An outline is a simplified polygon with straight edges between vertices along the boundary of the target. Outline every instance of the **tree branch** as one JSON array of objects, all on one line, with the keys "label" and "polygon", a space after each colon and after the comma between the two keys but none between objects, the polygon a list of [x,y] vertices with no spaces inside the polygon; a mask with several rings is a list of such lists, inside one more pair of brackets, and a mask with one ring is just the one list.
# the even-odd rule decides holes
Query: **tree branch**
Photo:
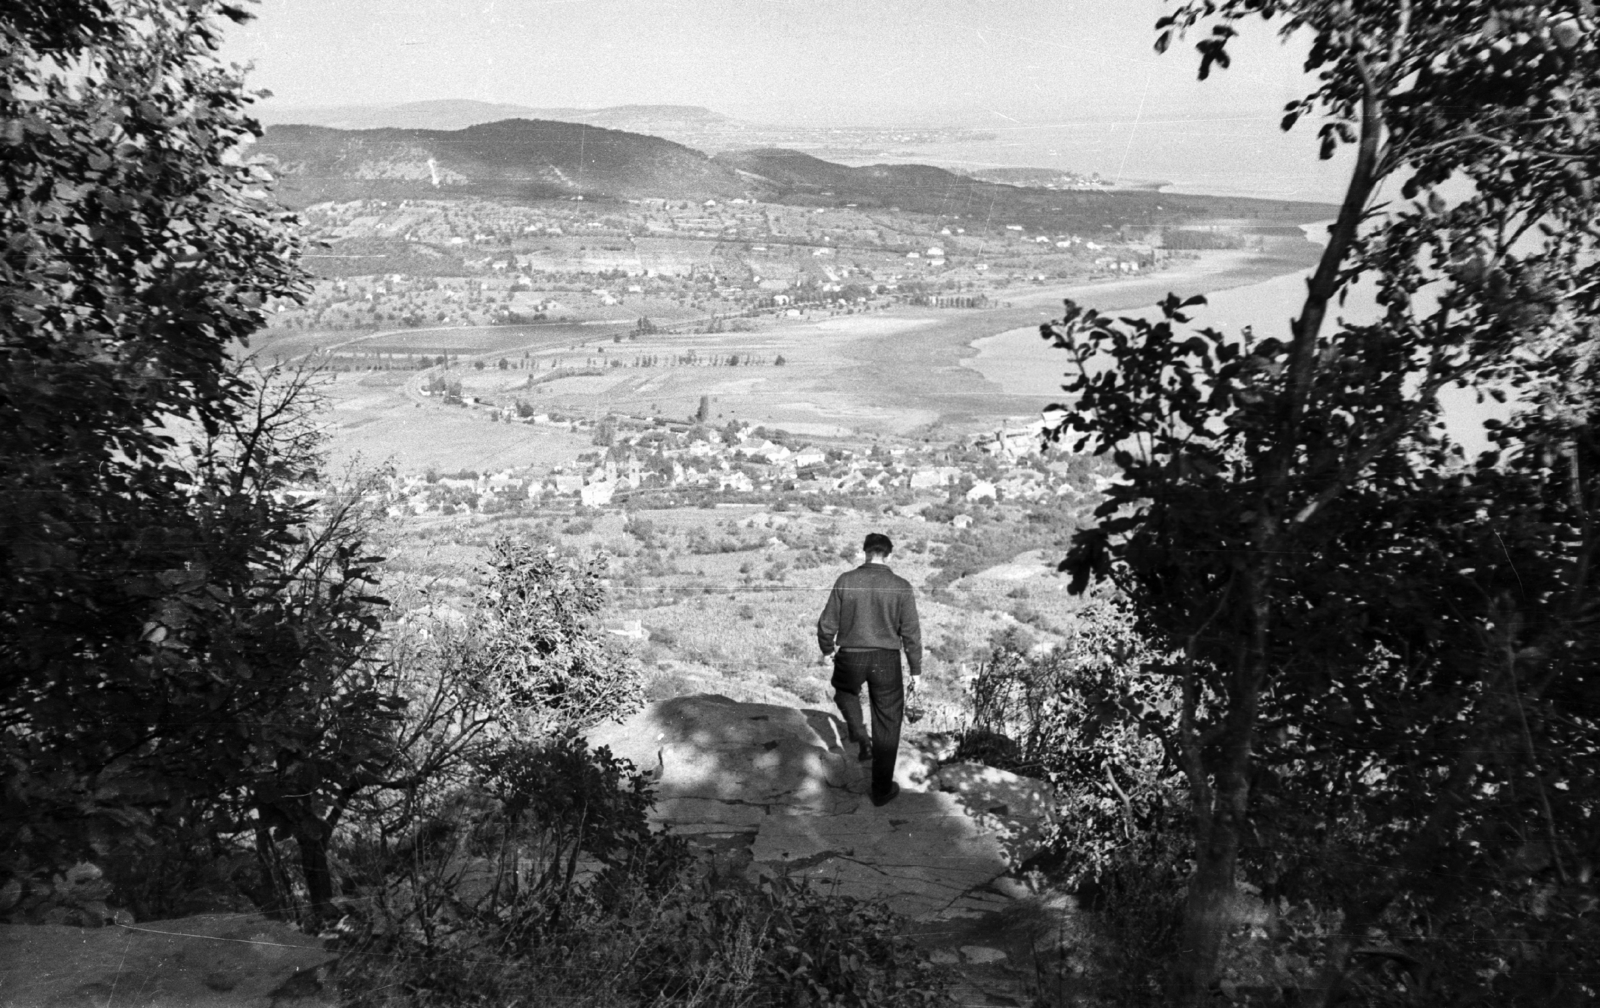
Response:
[{"label": "tree branch", "polygon": [[1367,202],[1379,177],[1376,171],[1381,138],[1383,106],[1376,82],[1357,48],[1350,54],[1362,81],[1361,132],[1357,158],[1336,223],[1330,231],[1329,243],[1310,282],[1300,317],[1292,323],[1293,340],[1290,351],[1290,397],[1283,453],[1273,480],[1279,490],[1287,480],[1300,423],[1310,396],[1317,340],[1331,300],[1338,293],[1340,273],[1365,216]]}]

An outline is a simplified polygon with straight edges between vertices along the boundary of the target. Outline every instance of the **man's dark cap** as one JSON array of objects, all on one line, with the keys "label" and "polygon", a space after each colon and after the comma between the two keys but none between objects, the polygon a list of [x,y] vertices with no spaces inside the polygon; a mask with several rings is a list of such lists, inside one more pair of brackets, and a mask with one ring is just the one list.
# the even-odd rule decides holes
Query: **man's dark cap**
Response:
[{"label": "man's dark cap", "polygon": [[863,545],[864,553],[872,554],[888,555],[892,553],[893,545],[889,537],[881,533],[869,533],[865,538]]}]

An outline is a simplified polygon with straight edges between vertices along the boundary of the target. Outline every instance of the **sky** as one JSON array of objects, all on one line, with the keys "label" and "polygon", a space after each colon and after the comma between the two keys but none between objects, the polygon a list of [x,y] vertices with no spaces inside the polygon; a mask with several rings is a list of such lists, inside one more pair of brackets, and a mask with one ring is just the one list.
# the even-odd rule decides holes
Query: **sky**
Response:
[{"label": "sky", "polygon": [[1199,82],[1191,40],[1160,56],[1153,52],[1154,21],[1170,4],[1152,0],[261,0],[255,23],[230,30],[224,57],[254,66],[248,83],[272,91],[271,107],[401,103],[453,97],[542,107],[685,103],[760,122],[800,125],[957,124],[995,129],[1015,150],[971,153],[974,161],[1068,167],[1147,178],[1172,176],[1189,167],[1214,190],[1236,172],[1259,177],[1248,186],[1277,186],[1273,194],[1328,197],[1336,174],[1317,167],[1310,129],[1285,139],[1276,126],[1285,102],[1308,91],[1297,44],[1283,45],[1265,22],[1246,25],[1232,68]]}]

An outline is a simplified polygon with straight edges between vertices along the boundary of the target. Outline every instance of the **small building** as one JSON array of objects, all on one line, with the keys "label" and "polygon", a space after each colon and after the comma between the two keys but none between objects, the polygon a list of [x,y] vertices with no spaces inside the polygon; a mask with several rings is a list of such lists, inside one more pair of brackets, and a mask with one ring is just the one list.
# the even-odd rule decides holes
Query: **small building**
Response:
[{"label": "small building", "polygon": [[579,491],[580,502],[585,506],[596,507],[610,504],[617,487],[616,481],[610,480],[604,480],[583,485]]}]

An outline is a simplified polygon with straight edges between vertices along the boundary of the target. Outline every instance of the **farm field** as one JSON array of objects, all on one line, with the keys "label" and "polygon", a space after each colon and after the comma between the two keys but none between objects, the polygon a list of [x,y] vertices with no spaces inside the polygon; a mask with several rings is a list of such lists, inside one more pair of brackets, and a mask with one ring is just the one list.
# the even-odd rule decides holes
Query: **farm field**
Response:
[{"label": "farm field", "polygon": [[[576,456],[588,443],[564,429],[497,423],[491,416],[522,403],[529,411],[595,420],[609,413],[684,419],[696,413],[704,396],[713,423],[739,420],[820,438],[949,438],[992,428],[1005,418],[1035,415],[1047,401],[1040,396],[1008,394],[969,365],[974,340],[1045,321],[1057,313],[1062,297],[1074,297],[1107,311],[1143,307],[1172,290],[1186,294],[1245,284],[1295,269],[1314,245],[1284,243],[1275,254],[1232,251],[1207,252],[1191,264],[1157,274],[1084,284],[1026,287],[1010,292],[1003,307],[958,310],[903,306],[852,315],[812,311],[799,318],[751,318],[746,332],[633,334],[619,326],[582,325],[439,328],[376,334],[269,333],[262,355],[339,345],[341,366],[329,388],[332,445],[336,458],[392,459],[408,470],[548,463]],[[484,400],[478,407],[453,405],[421,393],[430,381],[445,375],[459,383],[463,395]],[[421,357],[451,356],[451,366],[422,368]]]}]

